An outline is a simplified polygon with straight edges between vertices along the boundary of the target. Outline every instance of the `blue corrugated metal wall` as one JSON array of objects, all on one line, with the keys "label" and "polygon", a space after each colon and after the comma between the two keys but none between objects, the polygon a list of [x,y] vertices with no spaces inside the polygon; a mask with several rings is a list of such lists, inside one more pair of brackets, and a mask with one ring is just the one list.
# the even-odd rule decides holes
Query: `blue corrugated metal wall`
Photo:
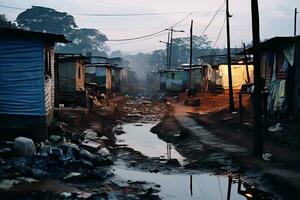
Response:
[{"label": "blue corrugated metal wall", "polygon": [[23,41],[19,39],[13,39],[1,38],[0,41],[0,114],[30,115],[45,116],[44,82],[44,65],[43,42],[38,40],[27,41]]}]

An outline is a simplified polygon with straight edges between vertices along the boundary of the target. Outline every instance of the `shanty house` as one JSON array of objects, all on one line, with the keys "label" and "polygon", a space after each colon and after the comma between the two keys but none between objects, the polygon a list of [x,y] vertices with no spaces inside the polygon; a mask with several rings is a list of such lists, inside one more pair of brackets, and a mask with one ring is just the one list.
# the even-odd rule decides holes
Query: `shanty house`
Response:
[{"label": "shanty house", "polygon": [[[260,44],[261,54],[261,75],[268,93],[267,110],[271,113],[286,113],[290,115],[295,116],[299,115],[300,105],[300,40],[300,36],[293,37],[275,37],[265,41]],[[245,52],[249,53],[253,53],[254,49],[250,48]]]},{"label": "shanty house", "polygon": [[[232,81],[232,85],[233,89],[240,90],[243,84],[244,84],[248,83],[248,81],[247,72],[249,75],[249,83],[254,83],[253,82],[254,78],[253,74],[254,70],[254,68],[252,64],[249,64],[246,68],[246,65],[242,63],[234,63],[231,65]],[[224,89],[229,89],[228,70],[228,65],[226,64],[220,64],[216,70],[214,76],[216,76],[217,77],[215,81],[223,86]],[[248,69],[248,73],[247,71]]]},{"label": "shanty house", "polygon": [[174,69],[170,70],[166,70],[166,90],[179,92],[182,91],[183,91],[184,87],[183,80],[184,70],[180,69]]},{"label": "shanty house", "polygon": [[120,92],[121,90],[121,78],[123,67],[119,66],[114,66],[112,69],[112,91],[115,92]]},{"label": "shanty house", "polygon": [[0,117],[0,137],[12,138],[21,135],[38,140],[47,138],[47,128],[51,122],[53,117],[54,101],[54,80],[55,76],[54,69],[54,48],[55,42],[66,43],[68,42],[63,35],[52,34],[28,31],[18,29],[0,28]]},{"label": "shanty house", "polygon": [[112,87],[112,70],[113,66],[111,64],[105,63],[99,63],[97,64],[93,63],[95,64],[90,64],[86,65],[86,83],[90,85],[93,84],[98,86],[97,96],[99,96],[100,93],[103,93],[109,96],[111,95]]},{"label": "shanty house", "polygon": [[107,59],[107,63],[109,63],[115,67],[113,68],[112,69],[112,90],[113,92],[117,92],[126,91],[128,83],[128,76],[129,66],[128,68],[129,62],[124,59],[120,57],[112,57],[114,58],[109,58]]},{"label": "shanty house", "polygon": [[167,74],[165,70],[160,70],[159,73],[159,78],[160,86],[160,90],[165,90],[166,88],[166,74]]},{"label": "shanty house", "polygon": [[71,106],[79,106],[86,107],[87,99],[86,101],[85,78],[85,66],[88,62],[88,59],[80,54],[55,54],[55,58],[56,66],[55,64],[56,80],[55,84],[56,90],[56,106],[63,104],[68,107]]},{"label": "shanty house", "polygon": [[[191,88],[195,89],[195,91],[200,92],[205,92],[207,91],[208,79],[210,79],[210,75],[211,69],[209,65],[197,65],[193,64],[191,68]],[[183,88],[184,90],[188,88],[189,87],[189,83],[190,69],[189,65],[185,64],[183,64],[180,68],[184,70],[183,77]]]}]

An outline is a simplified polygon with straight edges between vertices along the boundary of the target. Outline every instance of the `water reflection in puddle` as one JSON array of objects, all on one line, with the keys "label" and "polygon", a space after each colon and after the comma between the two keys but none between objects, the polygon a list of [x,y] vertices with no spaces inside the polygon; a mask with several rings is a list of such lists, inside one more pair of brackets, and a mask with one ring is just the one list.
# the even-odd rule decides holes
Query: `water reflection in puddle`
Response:
[{"label": "water reflection in puddle", "polygon": [[183,163],[184,159],[175,149],[174,146],[163,141],[158,138],[157,135],[150,132],[151,128],[156,125],[154,124],[136,124],[128,123],[130,124],[126,124],[122,125],[124,133],[126,134],[124,134],[117,136],[118,140],[117,144],[122,145],[126,145],[143,154],[149,157],[159,157],[164,158],[166,159],[175,158],[181,163]]},{"label": "water reflection in puddle", "polygon": [[[229,178],[226,176],[220,176],[204,174],[188,175],[190,174],[163,174],[159,173],[155,174],[147,172],[135,171],[127,169],[115,168],[115,173],[119,178],[127,180],[136,181],[143,181],[155,183],[161,185],[159,196],[164,199],[168,199],[193,200],[197,199],[210,200],[222,200],[227,199],[228,191],[228,186]],[[231,182],[230,195],[230,200],[245,200],[245,197],[238,193],[238,184],[235,182]],[[243,186],[240,190],[244,190]]]},{"label": "water reflection in puddle", "polygon": [[[227,199],[234,200],[257,199],[274,199],[274,196],[261,190],[258,190],[246,184],[242,184],[240,179],[238,180],[222,175],[198,174],[168,174],[137,171],[125,168],[120,165],[114,167],[114,174],[119,178],[123,180],[140,181],[144,181],[151,183],[160,184],[160,189],[159,196],[164,199],[193,200],[199,199],[208,200],[223,200]],[[126,145],[143,154],[149,157],[162,157],[166,159],[175,158],[182,164],[185,158],[180,155],[171,144],[168,144],[157,137],[157,135],[150,132],[151,128],[156,124],[134,124],[130,123],[122,125],[123,130],[125,134],[117,136],[118,140],[117,144],[122,145]]]}]

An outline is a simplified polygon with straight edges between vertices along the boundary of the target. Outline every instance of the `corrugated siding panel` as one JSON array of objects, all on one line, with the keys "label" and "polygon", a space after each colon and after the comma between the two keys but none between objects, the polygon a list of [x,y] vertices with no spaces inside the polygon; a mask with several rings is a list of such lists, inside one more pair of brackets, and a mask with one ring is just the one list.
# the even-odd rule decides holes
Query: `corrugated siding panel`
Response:
[{"label": "corrugated siding panel", "polygon": [[58,66],[59,70],[59,98],[61,103],[64,103],[73,102],[75,97],[76,83],[75,78],[76,80],[75,74],[76,76],[76,63],[74,62],[63,62],[58,64],[60,65]]},{"label": "corrugated siding panel", "polygon": [[0,113],[3,114],[28,115],[45,116],[44,83],[44,70],[43,49],[43,45],[42,41],[25,41],[14,39],[1,38],[0,41]]},{"label": "corrugated siding panel", "polygon": [[[54,49],[52,48],[48,48],[46,49],[50,51],[50,58],[51,74],[51,78],[44,81],[44,88],[45,102],[46,114],[47,116],[50,112],[50,111],[54,109],[54,103],[55,87],[54,82],[55,78],[54,63]],[[44,51],[44,64],[45,62],[45,54],[46,48]],[[45,67],[42,68],[45,70]]]},{"label": "corrugated siding panel", "polygon": [[53,82],[52,79],[49,79],[45,80],[45,101],[46,113],[49,114],[53,107],[52,101],[53,103],[52,88],[53,88],[52,85]]},{"label": "corrugated siding panel", "polygon": [[76,67],[76,63],[74,62],[62,62],[64,63],[59,63],[59,84],[60,94],[64,94],[62,93],[67,92],[75,91],[75,79]]}]

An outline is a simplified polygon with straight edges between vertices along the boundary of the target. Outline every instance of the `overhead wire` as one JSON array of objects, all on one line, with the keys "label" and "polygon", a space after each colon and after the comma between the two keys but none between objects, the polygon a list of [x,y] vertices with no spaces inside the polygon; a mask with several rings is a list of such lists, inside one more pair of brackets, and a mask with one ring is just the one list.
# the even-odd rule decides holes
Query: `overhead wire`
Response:
[{"label": "overhead wire", "polygon": [[[199,10],[197,11],[186,11],[168,12],[158,12],[140,13],[74,13],[71,15],[83,16],[87,16],[112,17],[118,17],[143,16],[147,16],[166,15],[174,15],[178,14],[197,13],[207,13],[214,12],[214,10],[207,11],[203,10],[199,11]],[[0,7],[9,9],[22,10],[26,10],[29,8],[16,7],[14,6],[0,5]]]},{"label": "overhead wire", "polygon": [[163,32],[159,34],[154,36],[142,39],[131,41],[116,43],[109,45],[112,46],[116,46],[126,44],[130,44],[144,41],[153,39],[161,36],[167,34],[166,32]]},{"label": "overhead wire", "polygon": [[[117,39],[110,39],[106,41],[109,42],[113,42],[132,41],[137,40],[137,42],[143,41],[155,38],[161,36],[160,32],[161,33],[168,31],[167,30],[176,26],[188,18],[193,14],[196,13],[201,13],[199,12],[205,13],[214,12],[212,11],[191,11],[193,12],[189,12],[188,11],[188,15],[173,25],[165,29],[149,34],[141,36],[129,38]],[[112,17],[117,16],[121,17],[128,16],[146,16],[163,15],[182,14],[187,13],[187,12],[181,11],[183,12],[164,12],[144,13],[126,13],[128,14],[120,13],[94,13],[90,14],[82,13],[73,14],[73,15],[92,16],[102,16],[107,17],[111,16]],[[199,36],[203,36],[218,14],[224,6],[225,5],[225,1],[224,1],[221,6],[217,9],[215,13],[209,22],[203,30]],[[4,5],[0,5],[0,7],[4,8],[20,10],[26,10],[25,8],[10,6]],[[225,19],[215,42],[214,43],[214,48],[217,43],[223,30],[225,22]],[[116,44],[116,45],[129,44],[127,43],[121,43],[120,44]]]},{"label": "overhead wire", "polygon": [[215,18],[221,10],[221,8],[223,8],[225,4],[225,0],[220,7],[219,7],[215,13],[212,18],[203,30],[200,35],[201,38],[207,30],[208,28],[214,20]]},{"label": "overhead wire", "polygon": [[225,15],[223,22],[223,23],[217,37],[214,43],[213,48],[214,49],[218,42],[224,28],[224,26],[226,21],[226,17]]},{"label": "overhead wire", "polygon": [[190,13],[185,17],[181,20],[177,22],[173,25],[165,29],[149,34],[141,36],[129,38],[119,39],[110,39],[106,41],[126,41],[137,40],[150,37],[161,33],[166,31],[170,31],[167,29],[169,29],[173,28],[179,24],[184,21],[192,15],[193,14],[192,12]]},{"label": "overhead wire", "polygon": [[26,10],[26,8],[14,7],[12,6],[0,5],[0,7],[5,8],[19,10]]},{"label": "overhead wire", "polygon": [[[88,14],[75,14],[73,15],[89,16],[93,16],[98,17],[96,16],[105,17],[123,17],[140,16],[152,16],[163,15],[167,15],[182,14],[191,13],[191,12],[159,12],[155,13],[106,13],[94,14],[96,13]],[[193,14],[194,13],[196,13],[197,11],[192,11]],[[205,11],[202,11],[204,14]],[[197,12],[201,12],[201,11],[200,11]]]}]

